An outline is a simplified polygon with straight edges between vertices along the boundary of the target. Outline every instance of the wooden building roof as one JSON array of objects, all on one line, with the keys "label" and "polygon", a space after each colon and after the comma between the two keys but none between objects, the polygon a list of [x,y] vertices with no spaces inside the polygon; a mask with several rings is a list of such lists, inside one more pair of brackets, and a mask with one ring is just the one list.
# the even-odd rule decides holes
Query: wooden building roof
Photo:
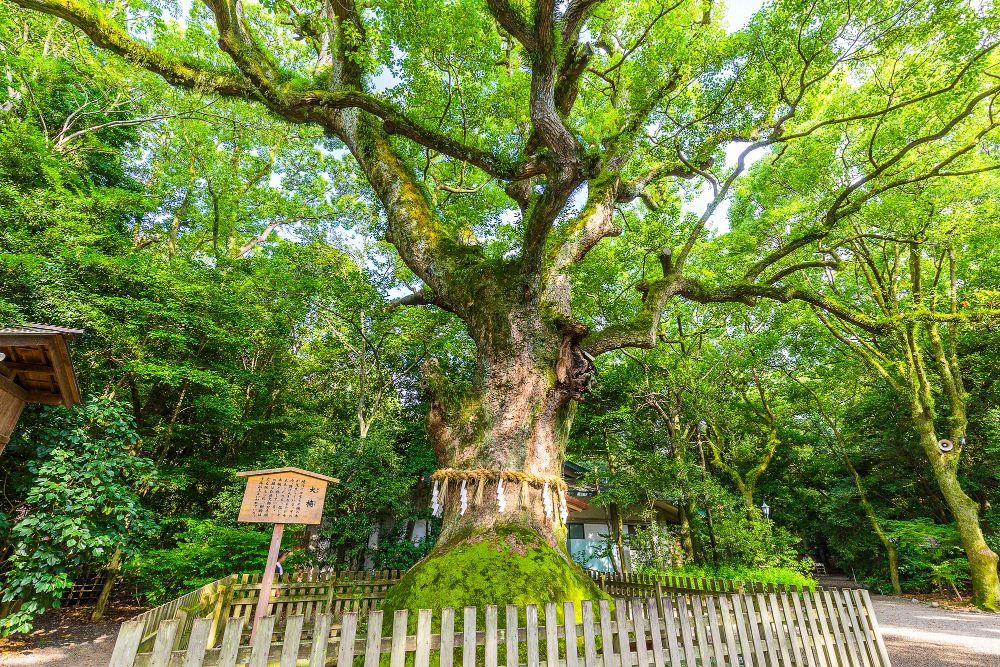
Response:
[{"label": "wooden building roof", "polygon": [[81,400],[66,341],[78,334],[83,334],[83,330],[40,324],[25,325],[0,328],[0,352],[3,356],[0,366],[0,391],[13,396],[25,403],[61,404],[68,407],[78,404]]}]

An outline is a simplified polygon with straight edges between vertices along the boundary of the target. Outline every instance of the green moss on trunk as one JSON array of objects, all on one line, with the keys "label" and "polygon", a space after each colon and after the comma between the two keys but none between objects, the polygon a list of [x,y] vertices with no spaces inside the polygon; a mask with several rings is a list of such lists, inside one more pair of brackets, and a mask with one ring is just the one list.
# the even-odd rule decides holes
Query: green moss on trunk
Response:
[{"label": "green moss on trunk", "polygon": [[393,610],[477,606],[481,611],[488,605],[524,604],[605,599],[605,595],[563,549],[552,547],[536,532],[518,523],[504,523],[481,529],[471,529],[437,546],[427,557],[412,568],[388,593],[383,607],[390,619]]}]

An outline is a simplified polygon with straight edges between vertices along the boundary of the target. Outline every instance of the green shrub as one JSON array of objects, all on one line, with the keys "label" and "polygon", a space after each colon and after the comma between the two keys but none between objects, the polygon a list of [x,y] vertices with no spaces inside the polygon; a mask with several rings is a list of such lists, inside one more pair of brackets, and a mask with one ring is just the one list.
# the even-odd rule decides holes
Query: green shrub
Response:
[{"label": "green shrub", "polygon": [[665,568],[660,570],[644,570],[643,574],[650,574],[714,578],[746,582],[758,582],[766,584],[772,584],[812,588],[817,585],[816,580],[804,574],[797,569],[781,567],[765,567],[761,568],[739,565],[722,565],[718,566],[704,565],[685,565],[685,566]]},{"label": "green shrub", "polygon": [[896,543],[901,583],[905,590],[926,592],[962,588],[970,583],[968,564],[956,529],[954,524],[938,524],[929,519],[923,518],[905,521],[885,521],[889,538]]},{"label": "green shrub", "polygon": [[[270,533],[249,527],[228,527],[211,520],[185,519],[186,529],[178,535],[177,545],[171,548],[150,550],[137,555],[126,567],[126,573],[135,585],[141,597],[151,605],[160,604],[232,573],[263,571],[270,542]],[[295,559],[291,557],[283,563],[286,568],[294,566]]]},{"label": "green shrub", "polygon": [[18,611],[0,620],[0,635],[30,631],[34,618],[46,610],[58,606],[63,593],[72,586],[74,577],[86,566],[106,563],[117,549],[126,556],[156,530],[152,515],[140,502],[139,490],[154,483],[155,475],[151,460],[133,454],[139,439],[127,407],[105,398],[96,398],[72,409],[45,408],[44,419],[28,420],[6,457],[28,456],[28,462],[12,484],[24,500],[8,517],[0,513],[0,554],[6,555],[0,566],[0,602],[22,601]]}]

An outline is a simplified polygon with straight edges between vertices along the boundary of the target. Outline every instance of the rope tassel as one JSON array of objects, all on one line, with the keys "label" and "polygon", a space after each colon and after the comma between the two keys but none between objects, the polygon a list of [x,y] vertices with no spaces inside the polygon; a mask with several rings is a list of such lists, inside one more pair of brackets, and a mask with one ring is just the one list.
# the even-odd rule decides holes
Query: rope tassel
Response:
[{"label": "rope tassel", "polygon": [[486,479],[487,478],[483,475],[478,476],[478,482],[475,497],[475,504],[478,506],[482,506],[484,497],[484,490]]}]

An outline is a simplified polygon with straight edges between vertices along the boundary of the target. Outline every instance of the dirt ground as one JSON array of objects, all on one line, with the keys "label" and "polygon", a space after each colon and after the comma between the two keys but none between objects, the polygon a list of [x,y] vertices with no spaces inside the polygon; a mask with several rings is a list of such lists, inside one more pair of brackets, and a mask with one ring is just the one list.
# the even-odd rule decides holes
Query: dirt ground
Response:
[{"label": "dirt ground", "polygon": [[123,621],[133,617],[141,612],[141,608],[116,606],[112,608],[104,622],[95,624],[90,621],[91,607],[81,607],[64,610],[53,610],[45,614],[36,622],[34,632],[24,636],[0,639],[0,667],[34,667],[39,666],[64,667],[107,667],[119,627]]},{"label": "dirt ground", "polygon": [[[925,601],[914,602],[907,598],[872,596],[876,613],[894,667],[1000,667],[1000,615],[935,607]],[[51,612],[42,617],[35,631],[28,636],[17,639],[0,640],[0,667],[104,667],[108,664],[118,628],[122,621],[139,613],[140,609],[118,607],[106,623],[94,624],[89,623],[90,608]]]}]

